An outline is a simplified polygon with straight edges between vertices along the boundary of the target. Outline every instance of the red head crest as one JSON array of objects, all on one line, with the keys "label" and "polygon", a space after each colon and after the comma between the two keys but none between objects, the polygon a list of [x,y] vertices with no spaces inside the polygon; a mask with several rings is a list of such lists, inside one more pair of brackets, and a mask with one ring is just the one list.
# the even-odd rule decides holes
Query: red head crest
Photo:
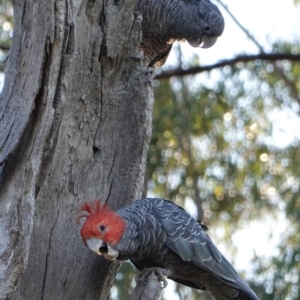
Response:
[{"label": "red head crest", "polygon": [[99,200],[95,200],[90,203],[86,202],[81,205],[79,209],[79,214],[77,218],[78,223],[82,218],[86,218],[85,222],[81,229],[81,235],[82,239],[86,244],[86,240],[93,238],[97,238],[109,244],[116,244],[121,238],[125,230],[126,225],[124,219],[113,211],[110,210],[108,206],[104,204]]}]

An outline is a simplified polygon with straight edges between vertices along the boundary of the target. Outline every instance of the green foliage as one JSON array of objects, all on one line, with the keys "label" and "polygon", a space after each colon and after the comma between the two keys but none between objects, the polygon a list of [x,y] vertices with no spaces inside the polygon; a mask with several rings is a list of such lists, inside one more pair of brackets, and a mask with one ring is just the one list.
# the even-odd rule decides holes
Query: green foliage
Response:
[{"label": "green foliage", "polygon": [[[273,195],[271,187],[278,181],[277,186],[283,185],[283,179],[281,175],[287,174],[289,168],[281,165],[288,159],[289,152],[283,153],[271,143],[264,143],[262,139],[271,139],[272,127],[269,114],[275,109],[291,99],[283,99],[282,91],[272,95],[272,91],[277,89],[278,81],[271,72],[272,66],[266,63],[256,62],[231,68],[227,67],[219,71],[220,78],[213,89],[209,85],[209,77],[204,75],[196,81],[208,82],[208,85],[195,86],[195,78],[177,79],[160,82],[156,89],[156,98],[153,123],[153,135],[149,152],[147,171],[150,178],[149,187],[149,192],[172,199],[180,204],[187,196],[194,197],[196,185],[200,190],[201,196],[206,212],[206,221],[220,219],[231,219],[236,222],[246,213],[249,217],[256,218],[262,213],[258,210],[251,212],[246,212],[253,204],[261,206],[265,209],[273,209],[272,199]],[[298,148],[292,146],[288,149],[293,152]],[[169,88],[170,92],[166,93]]]},{"label": "green foliage", "polygon": [[13,24],[13,20],[11,3],[8,1],[2,1],[4,0],[0,1],[0,72],[5,70],[4,69],[4,62],[8,54],[8,53],[10,46],[10,37],[12,33]]},{"label": "green foliage", "polygon": [[[148,157],[149,192],[154,194],[169,198],[182,205],[186,198],[197,198],[196,192],[200,192],[200,199],[204,209],[204,221],[214,227],[224,227],[224,239],[228,239],[235,229],[252,220],[263,220],[267,214],[276,218],[279,212],[283,212],[290,225],[290,229],[283,238],[283,243],[278,249],[279,255],[266,261],[257,257],[253,263],[255,276],[247,276],[253,279],[254,289],[258,291],[263,299],[299,299],[299,249],[300,239],[297,234],[300,206],[299,188],[300,184],[299,167],[300,160],[299,141],[295,140],[287,145],[282,145],[279,140],[274,140],[274,130],[279,120],[272,118],[274,113],[286,110],[295,114],[299,112],[299,98],[292,99],[291,86],[297,91],[296,97],[300,96],[300,63],[280,62],[286,78],[276,71],[274,65],[268,62],[257,61],[244,64],[240,64],[196,77],[176,78],[157,82],[153,122],[153,136]],[[299,52],[299,44],[277,43],[274,47],[274,52]]]},{"label": "green foliage", "polygon": [[[174,78],[156,83],[153,123],[153,135],[148,156],[147,172],[149,193],[169,198],[182,205],[187,198],[195,199],[200,194],[200,201],[196,206],[202,205],[204,209],[204,221],[212,227],[223,227],[225,231],[224,239],[228,239],[232,233],[252,220],[264,220],[266,215],[277,217],[279,211],[283,213],[290,224],[290,228],[283,240],[284,244],[278,249],[279,255],[266,261],[256,258],[254,262],[256,276],[247,276],[253,279],[254,289],[258,291],[263,299],[299,299],[299,251],[300,239],[297,234],[298,222],[300,215],[300,195],[299,191],[300,181],[300,153],[298,140],[283,146],[278,140],[274,140],[274,133],[278,120],[273,117],[274,113],[284,111],[296,114],[299,110],[297,99],[292,99],[291,86],[297,91],[297,98],[300,93],[300,64],[285,61],[278,64],[284,70],[285,80],[270,62],[255,61],[246,64],[242,64],[194,77],[183,78]],[[274,47],[274,52],[299,52],[299,44],[277,43]]]},{"label": "green foliage", "polygon": [[271,300],[281,300],[290,299],[294,300],[299,299],[300,292],[299,281],[300,259],[300,255],[299,238],[295,246],[285,239],[284,238],[284,243],[279,248],[279,255],[266,262],[263,261],[257,257],[255,258],[254,262],[256,265],[256,269],[258,272],[258,276],[255,289],[260,293],[262,299]]},{"label": "green foliage", "polygon": [[[203,218],[210,228],[209,234],[214,236],[214,229],[222,228],[224,232],[223,241],[231,250],[234,256],[238,252],[230,242],[230,238],[234,232],[244,227],[252,220],[264,220],[267,216],[277,219],[279,213],[283,214],[289,225],[275,258],[269,255],[268,259],[257,257],[253,260],[253,273],[247,275],[247,279],[263,299],[298,299],[299,295],[300,247],[300,239],[297,234],[298,224],[300,217],[300,159],[299,140],[295,139],[290,143],[283,144],[275,135],[280,120],[274,117],[284,111],[296,116],[299,110],[298,104],[290,90],[291,85],[300,95],[300,63],[282,62],[277,64],[284,70],[285,80],[272,64],[263,60],[225,67],[220,70],[195,76],[167,80],[155,81],[155,100],[153,116],[153,133],[147,161],[146,184],[148,188],[148,196],[156,195],[170,199],[183,206],[187,198],[195,200],[199,218]],[[177,285],[176,291],[180,299],[199,299],[199,292]],[[299,44],[275,43],[273,52],[300,51]],[[203,293],[200,299],[210,299],[210,295]]]},{"label": "green foliage", "polygon": [[139,273],[135,267],[129,262],[124,262],[121,266],[114,282],[114,285],[112,291],[112,298],[117,299],[129,299],[129,297],[135,285],[134,277]]}]

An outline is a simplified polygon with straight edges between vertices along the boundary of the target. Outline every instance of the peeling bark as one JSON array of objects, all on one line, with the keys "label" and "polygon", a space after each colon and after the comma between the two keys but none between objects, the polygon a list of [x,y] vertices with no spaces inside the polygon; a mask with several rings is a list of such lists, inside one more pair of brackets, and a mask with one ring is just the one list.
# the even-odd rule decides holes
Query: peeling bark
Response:
[{"label": "peeling bark", "polygon": [[15,26],[0,107],[0,299],[107,299],[113,279],[118,268],[118,263],[110,263],[95,255],[85,248],[79,237],[79,229],[75,222],[78,204],[84,200],[100,198],[116,209],[141,196],[146,155],[151,133],[151,118],[153,97],[151,85],[145,84],[144,69],[147,63],[130,58],[138,51],[141,35],[139,18],[134,18],[134,1],[71,0],[13,1]]}]

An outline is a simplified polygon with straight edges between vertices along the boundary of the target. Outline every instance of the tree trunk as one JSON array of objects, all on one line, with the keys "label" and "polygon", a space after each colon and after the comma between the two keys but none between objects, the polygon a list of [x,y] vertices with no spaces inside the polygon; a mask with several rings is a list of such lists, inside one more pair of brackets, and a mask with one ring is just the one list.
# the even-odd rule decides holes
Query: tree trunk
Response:
[{"label": "tree trunk", "polygon": [[151,117],[153,100],[152,87],[145,83],[143,72],[146,63],[130,58],[137,53],[141,37],[139,16],[134,18],[134,0],[22,0],[13,0],[15,26],[0,106],[0,299],[108,299],[111,285],[118,267],[118,263],[109,263],[86,248],[79,237],[79,227],[75,222],[78,204],[84,200],[100,198],[116,209],[141,196],[146,156],[151,133]]}]

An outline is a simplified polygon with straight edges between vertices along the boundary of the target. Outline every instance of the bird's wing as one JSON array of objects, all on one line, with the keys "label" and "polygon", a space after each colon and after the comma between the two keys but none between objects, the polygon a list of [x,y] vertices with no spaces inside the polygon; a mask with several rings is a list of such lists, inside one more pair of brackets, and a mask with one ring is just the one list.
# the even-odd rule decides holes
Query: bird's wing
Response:
[{"label": "bird's wing", "polygon": [[246,283],[238,275],[232,266],[220,252],[200,225],[183,209],[172,202],[167,200],[160,200],[155,206],[154,213],[157,219],[162,225],[162,227],[168,235],[166,242],[166,246],[180,256],[182,260],[193,263],[201,268],[214,277],[228,284],[233,287],[243,291],[247,294],[251,295],[252,299],[258,299]]},{"label": "bird's wing", "polygon": [[[171,276],[169,278],[185,285],[202,289],[207,289],[213,294],[220,293],[219,289],[228,291],[227,296],[231,293],[237,293],[236,288],[239,292],[236,300],[257,300],[259,299],[246,283],[238,275],[232,266],[220,252],[205,232],[205,228],[198,223],[180,207],[170,201],[156,198],[152,199],[148,198],[136,201],[117,212],[127,221],[126,236],[119,244],[123,245],[119,251],[124,253],[123,259],[130,259],[138,269],[153,267],[153,259],[147,255],[153,254],[153,247],[162,243],[167,247],[164,248],[177,254],[182,260],[193,264],[206,272],[207,274],[200,272],[202,279],[207,277],[205,287],[202,282],[194,282]],[[155,249],[160,252],[163,249]],[[130,255],[134,252],[134,256]],[[131,229],[130,224],[133,226]]]}]

